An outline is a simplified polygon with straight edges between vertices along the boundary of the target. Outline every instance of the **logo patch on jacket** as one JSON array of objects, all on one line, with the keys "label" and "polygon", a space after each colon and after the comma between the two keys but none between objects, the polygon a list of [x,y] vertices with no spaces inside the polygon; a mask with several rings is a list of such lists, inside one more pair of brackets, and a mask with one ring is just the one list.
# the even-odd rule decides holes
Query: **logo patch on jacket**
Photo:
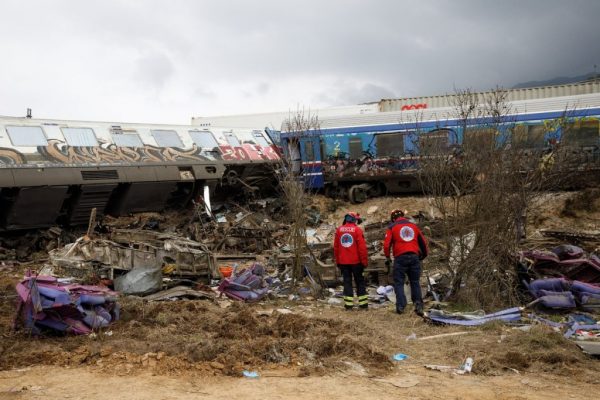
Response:
[{"label": "logo patch on jacket", "polygon": [[400,238],[406,242],[409,242],[413,240],[415,236],[415,232],[412,228],[408,226],[403,226],[400,231]]},{"label": "logo patch on jacket", "polygon": [[351,247],[353,244],[354,240],[352,235],[348,233],[344,233],[340,238],[340,243],[342,247],[347,248]]}]

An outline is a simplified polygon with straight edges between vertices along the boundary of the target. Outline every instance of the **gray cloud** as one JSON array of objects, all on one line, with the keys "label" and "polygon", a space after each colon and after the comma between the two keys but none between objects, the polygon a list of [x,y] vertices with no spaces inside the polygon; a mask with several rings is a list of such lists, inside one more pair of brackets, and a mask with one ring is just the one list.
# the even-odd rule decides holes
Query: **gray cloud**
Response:
[{"label": "gray cloud", "polygon": [[51,117],[186,123],[192,115],[221,114],[284,110],[301,105],[316,107],[375,101],[380,97],[413,96],[451,92],[454,87],[490,88],[499,85],[509,87],[519,82],[585,74],[600,62],[600,26],[597,22],[600,6],[598,0],[502,0],[434,0],[417,3],[406,0],[343,0],[288,2],[272,0],[242,1],[146,0],[30,1],[6,0],[0,3],[0,50],[4,56],[0,68],[0,114],[20,115],[27,106],[35,105],[36,115]]},{"label": "gray cloud", "polygon": [[145,55],[139,58],[136,63],[137,74],[142,83],[149,85],[156,89],[162,89],[169,79],[174,73],[175,69],[171,60],[166,54],[158,53],[154,53]]},{"label": "gray cloud", "polygon": [[396,98],[395,94],[390,90],[382,86],[370,83],[359,85],[352,83],[340,81],[330,90],[320,93],[315,97],[316,101],[329,104],[346,105],[358,104],[372,102],[385,98]]}]

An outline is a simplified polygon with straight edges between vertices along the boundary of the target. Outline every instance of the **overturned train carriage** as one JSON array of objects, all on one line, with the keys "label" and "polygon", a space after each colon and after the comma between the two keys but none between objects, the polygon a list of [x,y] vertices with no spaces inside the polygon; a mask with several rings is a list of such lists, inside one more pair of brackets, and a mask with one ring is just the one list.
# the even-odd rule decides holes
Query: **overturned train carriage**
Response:
[{"label": "overturned train carriage", "polygon": [[354,202],[361,202],[372,196],[388,193],[408,193],[421,191],[418,178],[420,157],[424,155],[421,149],[436,149],[445,157],[454,154],[461,154],[461,147],[481,143],[483,136],[489,135],[491,140],[499,144],[509,143],[542,160],[553,152],[560,151],[576,154],[577,165],[573,167],[587,171],[586,177],[598,177],[600,170],[600,92],[586,94],[513,101],[509,103],[510,110],[499,123],[484,116],[467,120],[456,119],[456,111],[449,107],[410,109],[404,107],[398,111],[389,111],[343,117],[321,118],[319,129],[300,132],[281,132],[281,146],[297,172],[303,177],[306,188],[320,190],[334,197],[345,197]]},{"label": "overturned train carriage", "polygon": [[268,137],[261,131],[227,131],[213,132],[182,125],[121,124],[97,122],[42,120],[25,118],[0,117],[0,230],[12,230],[45,227],[58,223],[69,225],[86,224],[94,207],[100,215],[106,213],[117,216],[134,212],[160,211],[170,206],[183,206],[199,196],[213,195],[217,190],[229,188],[236,190],[271,185],[272,171],[279,158]]}]

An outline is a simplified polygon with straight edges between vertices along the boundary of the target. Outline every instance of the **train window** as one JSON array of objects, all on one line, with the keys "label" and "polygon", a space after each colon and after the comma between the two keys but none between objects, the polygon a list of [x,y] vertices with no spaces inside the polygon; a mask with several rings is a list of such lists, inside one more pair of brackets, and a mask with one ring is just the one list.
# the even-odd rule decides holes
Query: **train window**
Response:
[{"label": "train window", "polygon": [[488,148],[492,146],[495,142],[496,129],[491,128],[467,128],[464,133],[463,141],[463,145],[467,147],[476,148]]},{"label": "train window", "polygon": [[349,138],[349,150],[350,158],[353,159],[358,159],[362,157],[363,150],[362,143],[362,138],[360,137]]},{"label": "train window", "polygon": [[259,132],[253,132],[253,136],[254,140],[256,143],[257,144],[264,147],[268,147],[269,145],[269,144],[263,135]]},{"label": "train window", "polygon": [[7,126],[6,129],[11,141],[14,146],[47,146],[48,144],[46,137],[41,127],[37,126]]},{"label": "train window", "polygon": [[599,127],[599,120],[591,121],[583,121],[567,124],[563,129],[563,136],[561,140],[565,145],[580,146],[596,146],[600,144]]},{"label": "train window", "polygon": [[188,131],[194,143],[202,149],[208,150],[212,150],[218,147],[218,144],[212,133],[209,131]]},{"label": "train window", "polygon": [[67,144],[71,146],[78,147],[90,147],[97,146],[98,144],[94,131],[90,128],[68,128],[64,127],[66,128],[61,128],[62,133],[65,138]]},{"label": "train window", "polygon": [[304,142],[305,154],[305,161],[315,161],[314,143],[313,140],[307,140]]},{"label": "train window", "polygon": [[184,146],[179,136],[176,131],[172,130],[151,130],[151,133],[159,147],[168,147],[183,148]]},{"label": "train window", "polygon": [[376,135],[377,157],[401,157],[404,153],[404,134],[400,133],[392,133],[388,134],[382,134]]},{"label": "train window", "polygon": [[448,130],[438,129],[440,130],[435,130],[425,133],[421,133],[419,136],[419,150],[421,154],[439,154],[447,152],[449,148]]},{"label": "train window", "polygon": [[521,148],[530,148],[543,147],[545,143],[545,135],[546,131],[545,127],[541,124],[537,124],[535,125],[519,125],[513,128],[512,133],[512,138],[511,142],[514,147]]},{"label": "train window", "polygon": [[236,147],[240,147],[241,145],[239,141],[235,135],[231,133],[225,135],[227,141],[231,146]]},{"label": "train window", "polygon": [[141,139],[137,133],[123,133],[121,134],[112,134],[113,141],[117,146],[122,147],[144,147],[143,143]]}]

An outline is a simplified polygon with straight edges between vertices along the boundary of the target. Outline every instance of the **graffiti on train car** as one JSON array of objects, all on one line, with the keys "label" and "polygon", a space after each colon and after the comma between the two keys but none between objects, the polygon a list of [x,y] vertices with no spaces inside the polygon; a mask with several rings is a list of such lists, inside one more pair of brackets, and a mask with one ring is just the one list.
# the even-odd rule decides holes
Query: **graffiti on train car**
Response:
[{"label": "graffiti on train car", "polygon": [[417,157],[408,154],[404,157],[398,158],[386,158],[376,159],[369,157],[365,157],[361,159],[349,159],[333,158],[323,161],[323,173],[328,178],[335,178],[366,177],[383,176],[397,174],[403,171],[415,170],[417,166]]},{"label": "graffiti on train car", "polygon": [[71,146],[60,140],[50,139],[47,146],[38,146],[38,152],[48,161],[71,164],[86,163],[135,163],[158,162],[173,161],[171,162],[188,161],[209,160],[209,157],[201,153],[201,149],[195,144],[188,150],[173,148],[164,148],[147,145],[140,147],[121,147],[114,144],[104,144],[100,146],[89,147]]},{"label": "graffiti on train car", "polygon": [[223,160],[229,161],[234,160],[238,160],[242,161],[249,160],[254,160],[258,161],[267,160],[278,160],[279,156],[274,146],[262,146],[254,144],[248,144],[246,143],[240,146],[222,145],[219,146]]},{"label": "graffiti on train car", "polygon": [[111,144],[103,144],[99,146],[70,146],[63,141],[49,138],[47,146],[37,146],[37,154],[27,155],[10,148],[0,148],[0,163],[12,165],[25,164],[29,161],[65,164],[76,164],[107,163],[111,164],[128,163],[176,162],[214,160],[220,157],[217,151],[204,151],[194,143],[190,149],[164,148],[147,145],[140,147],[122,147]]},{"label": "graffiti on train car", "polygon": [[147,145],[140,147],[122,147],[111,144],[103,144],[99,146],[70,146],[61,140],[49,139],[47,146],[38,146],[35,154],[24,154],[14,149],[8,148],[0,148],[0,165],[18,165],[33,162],[37,163],[41,162],[65,164],[88,164],[103,163],[116,164],[123,163],[176,162],[214,160],[222,159],[228,161],[234,160],[241,161],[256,160],[254,161],[278,160],[279,156],[273,146],[264,146],[243,144],[244,147],[220,146],[216,149],[207,150],[199,147],[194,143],[190,149],[164,148]]},{"label": "graffiti on train car", "polygon": [[18,151],[8,148],[0,148],[0,164],[6,164],[11,165],[18,164],[22,164],[26,163],[26,159],[24,155]]}]

